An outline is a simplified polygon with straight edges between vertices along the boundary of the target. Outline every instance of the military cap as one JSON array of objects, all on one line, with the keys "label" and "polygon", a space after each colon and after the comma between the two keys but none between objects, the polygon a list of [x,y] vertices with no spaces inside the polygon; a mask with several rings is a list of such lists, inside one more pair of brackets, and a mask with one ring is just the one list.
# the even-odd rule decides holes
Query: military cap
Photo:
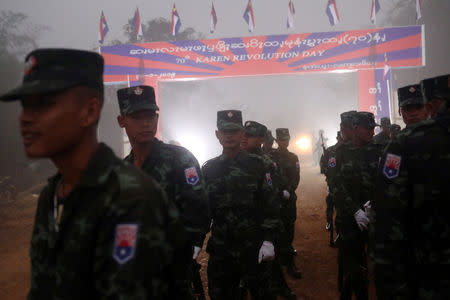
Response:
[{"label": "military cap", "polygon": [[234,130],[241,129],[243,128],[242,121],[242,112],[238,110],[224,110],[222,111],[218,111],[217,114],[217,128],[220,130]]},{"label": "military cap", "polygon": [[398,89],[397,93],[398,95],[398,99],[399,107],[404,107],[410,105],[423,105],[424,103],[421,88],[419,84],[414,84],[416,85],[409,85]]},{"label": "military cap", "polygon": [[381,126],[375,122],[375,118],[373,113],[369,112],[361,111],[356,113],[355,113],[353,117],[353,125],[359,125],[365,127],[372,127]]},{"label": "military cap", "polygon": [[277,140],[286,140],[290,139],[289,129],[287,128],[277,128],[276,131],[276,136]]},{"label": "military cap", "polygon": [[401,130],[401,126],[397,124],[391,124],[390,127],[390,131],[395,133],[400,131]]},{"label": "military cap", "polygon": [[274,140],[274,138],[272,134],[271,130],[266,130],[266,133],[264,137],[264,142],[269,143],[273,142]]},{"label": "military cap", "polygon": [[380,125],[383,127],[389,127],[391,125],[390,118],[386,117],[382,117],[380,120]]},{"label": "military cap", "polygon": [[141,85],[132,87],[119,89],[117,92],[118,101],[121,114],[130,114],[138,111],[147,110],[151,110],[155,111],[160,109],[156,104],[155,99],[155,93],[153,87],[149,86]]},{"label": "military cap", "polygon": [[24,96],[45,94],[57,92],[76,86],[86,86],[98,90],[103,94],[103,75],[104,61],[101,55],[94,52],[71,49],[53,49],[38,49],[33,51],[26,56],[25,63],[25,68],[22,85],[0,96],[0,100],[5,101],[10,101],[19,100]]},{"label": "military cap", "polygon": [[244,125],[245,130],[245,134],[249,136],[261,137],[265,137],[265,135],[267,131],[267,127],[264,125],[254,121],[246,121]]},{"label": "military cap", "polygon": [[341,125],[346,126],[352,126],[353,124],[353,116],[358,112],[354,110],[352,110],[350,111],[344,112],[340,114],[341,121]]},{"label": "military cap", "polygon": [[450,74],[446,74],[448,75],[444,75],[432,78],[426,79],[421,81],[421,87],[425,102],[429,102],[435,98],[440,98],[447,101],[450,101]]}]

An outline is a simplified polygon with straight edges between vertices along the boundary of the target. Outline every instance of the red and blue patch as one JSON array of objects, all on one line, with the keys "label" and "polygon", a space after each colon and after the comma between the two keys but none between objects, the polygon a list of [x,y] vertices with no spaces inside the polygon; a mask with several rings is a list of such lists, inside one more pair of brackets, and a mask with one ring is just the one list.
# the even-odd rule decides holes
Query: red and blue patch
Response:
[{"label": "red and blue patch", "polygon": [[330,157],[328,163],[328,167],[332,168],[336,166],[336,158],[334,157]]},{"label": "red and blue patch", "polygon": [[391,179],[396,178],[399,174],[401,162],[401,156],[396,155],[389,153],[388,153],[385,160],[385,163],[382,170],[383,174],[389,179]]},{"label": "red and blue patch", "polygon": [[116,224],[115,237],[113,253],[113,257],[119,264],[123,264],[127,262],[133,258],[135,254],[136,244],[137,244],[138,224]]},{"label": "red and blue patch", "polygon": [[267,184],[271,186],[272,184],[271,174],[270,173],[266,173],[265,177],[266,175],[266,180]]},{"label": "red and blue patch", "polygon": [[195,167],[191,167],[184,170],[186,181],[188,184],[193,185],[197,184],[199,181],[199,177],[197,171]]}]

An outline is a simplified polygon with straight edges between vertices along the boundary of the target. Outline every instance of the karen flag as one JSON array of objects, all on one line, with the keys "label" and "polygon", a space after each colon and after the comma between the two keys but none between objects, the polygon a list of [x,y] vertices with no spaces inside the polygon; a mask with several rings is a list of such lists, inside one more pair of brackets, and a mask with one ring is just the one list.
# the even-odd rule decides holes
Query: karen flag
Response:
[{"label": "karen flag", "polygon": [[371,15],[370,19],[372,24],[375,24],[376,20],[376,15],[380,9],[380,7],[379,0],[372,0],[371,9]]},{"label": "karen flag", "polygon": [[290,0],[288,6],[287,26],[288,30],[289,29],[294,27],[294,21],[295,9],[292,0]]},{"label": "karen flag", "polygon": [[328,15],[330,23],[333,26],[339,23],[340,20],[337,8],[336,1],[334,0],[329,0],[327,4],[326,13]]},{"label": "karen flag", "polygon": [[416,0],[416,20],[418,20],[422,18],[421,11],[421,0]]},{"label": "karen flag", "polygon": [[243,16],[244,19],[248,25],[248,28],[249,32],[253,32],[253,31],[255,27],[254,16],[251,0],[249,0]]},{"label": "karen flag", "polygon": [[171,29],[171,33],[174,37],[179,31],[181,26],[181,20],[178,14],[175,4],[174,5],[172,11],[172,18]]},{"label": "karen flag", "polygon": [[133,20],[133,26],[134,26],[137,38],[138,39],[142,37],[143,35],[142,27],[141,23],[140,16],[138,8],[136,8],[135,14]]},{"label": "karen flag", "polygon": [[105,38],[105,37],[109,30],[103,11],[102,10],[100,21],[98,40],[100,44],[101,43],[102,44]]},{"label": "karen flag", "polygon": [[215,31],[217,22],[217,17],[215,9],[213,3],[212,4],[211,8],[210,25],[210,33],[213,33]]}]

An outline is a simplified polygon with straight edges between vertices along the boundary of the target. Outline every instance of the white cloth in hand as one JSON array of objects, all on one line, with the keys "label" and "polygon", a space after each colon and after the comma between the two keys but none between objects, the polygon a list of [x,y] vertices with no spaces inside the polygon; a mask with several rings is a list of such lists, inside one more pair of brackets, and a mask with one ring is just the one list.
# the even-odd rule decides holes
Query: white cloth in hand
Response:
[{"label": "white cloth in hand", "polygon": [[369,219],[366,214],[363,210],[359,209],[354,215],[354,217],[358,226],[361,231],[368,229]]},{"label": "white cloth in hand", "polygon": [[198,256],[201,250],[201,248],[196,246],[194,246],[193,255],[193,259],[195,260]]},{"label": "white cloth in hand", "polygon": [[272,242],[268,241],[264,241],[259,251],[258,262],[259,263],[261,263],[263,261],[270,261],[274,259],[275,257],[275,251]]},{"label": "white cloth in hand", "polygon": [[372,213],[371,203],[372,202],[368,201],[364,204],[364,210],[366,214],[369,218],[370,220]]},{"label": "white cloth in hand", "polygon": [[290,194],[287,190],[283,190],[283,198],[287,200],[290,198]]}]

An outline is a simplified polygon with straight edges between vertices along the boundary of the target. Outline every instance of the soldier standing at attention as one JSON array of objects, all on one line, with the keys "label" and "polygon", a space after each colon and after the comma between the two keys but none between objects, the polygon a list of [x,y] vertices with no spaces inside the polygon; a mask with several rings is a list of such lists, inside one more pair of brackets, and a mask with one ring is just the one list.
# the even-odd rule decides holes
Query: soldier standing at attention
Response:
[{"label": "soldier standing at attention", "polygon": [[241,150],[240,146],[244,133],[241,112],[236,110],[226,110],[217,112],[217,127],[216,136],[223,148],[222,155],[207,161],[202,168],[209,198],[212,218],[211,234],[207,247],[207,251],[210,255],[208,263],[208,280],[209,294],[212,300],[221,299],[239,299],[240,292],[239,287],[240,282],[244,278],[253,299],[272,299],[269,290],[269,282],[265,275],[267,268],[260,264],[264,261],[273,260],[275,255],[273,244],[279,220],[279,208],[274,194],[271,175],[267,170],[261,158]]},{"label": "soldier standing at attention", "polygon": [[342,278],[340,289],[341,295],[340,300],[351,300],[353,292],[358,300],[368,300],[368,284],[366,251],[367,237],[367,232],[369,221],[365,207],[370,207],[370,203],[374,189],[375,177],[381,150],[381,146],[373,143],[373,138],[375,123],[373,114],[369,112],[358,112],[353,115],[354,133],[353,142],[337,149],[336,154],[336,166],[334,182],[336,189],[334,193],[336,210],[336,223],[338,224],[340,237],[338,242],[340,271]]},{"label": "soldier standing at attention", "polygon": [[283,226],[283,228],[280,239],[280,246],[279,257],[281,262],[286,268],[287,273],[291,276],[297,279],[301,279],[301,273],[295,264],[294,259],[296,252],[292,245],[294,237],[295,224],[297,208],[296,204],[297,200],[296,190],[300,181],[300,166],[298,156],[288,150],[290,138],[289,130],[286,128],[276,128],[276,141],[278,145],[278,149],[273,153],[272,157],[279,167],[281,172],[283,200],[280,207],[280,216]]},{"label": "soldier standing at attention", "polygon": [[397,90],[398,98],[399,112],[403,119],[403,120],[407,127],[413,124],[426,120],[429,116],[427,109],[424,102],[420,86],[419,84],[406,86],[401,88]]},{"label": "soldier standing at attention", "polygon": [[378,134],[374,136],[373,140],[375,144],[379,144],[385,146],[387,145],[390,140],[390,127],[391,123],[389,118],[387,117],[382,117],[380,121],[381,129],[381,130]]},{"label": "soldier standing at attention", "polygon": [[21,86],[0,97],[4,101],[20,99],[23,109],[19,119],[26,153],[29,158],[50,158],[58,170],[58,174],[51,178],[39,197],[30,247],[31,265],[31,287],[27,299],[169,299],[167,295],[168,283],[172,280],[168,267],[173,259],[174,250],[186,237],[178,217],[178,211],[172,203],[167,200],[162,190],[153,180],[122,161],[114,155],[111,149],[97,141],[97,127],[103,102],[103,57],[93,52],[64,49],[38,49],[28,55],[25,62],[26,70]]},{"label": "soldier standing at attention", "polygon": [[375,199],[373,206],[374,214],[374,235],[373,233],[375,282],[378,299],[449,299],[450,291],[450,221],[448,214],[450,207],[449,178],[450,158],[450,75],[422,80],[422,92],[426,101],[446,101],[443,109],[437,116],[406,128],[389,145],[383,155],[378,172]]},{"label": "soldier standing at attention", "polygon": [[[137,86],[118,90],[117,94],[120,110],[118,121],[120,127],[125,128],[132,147],[131,153],[124,160],[147,173],[159,183],[166,193],[169,199],[175,203],[181,214],[181,218],[190,237],[190,241],[183,253],[178,253],[178,260],[174,265],[180,278],[178,283],[174,283],[182,290],[183,282],[183,276],[190,278],[192,264],[200,252],[206,234],[209,230],[210,217],[203,180],[197,160],[187,149],[179,146],[164,143],[155,137],[158,121],[158,106],[156,105],[154,89],[150,86]],[[185,279],[186,294],[192,294],[190,282]]]}]

